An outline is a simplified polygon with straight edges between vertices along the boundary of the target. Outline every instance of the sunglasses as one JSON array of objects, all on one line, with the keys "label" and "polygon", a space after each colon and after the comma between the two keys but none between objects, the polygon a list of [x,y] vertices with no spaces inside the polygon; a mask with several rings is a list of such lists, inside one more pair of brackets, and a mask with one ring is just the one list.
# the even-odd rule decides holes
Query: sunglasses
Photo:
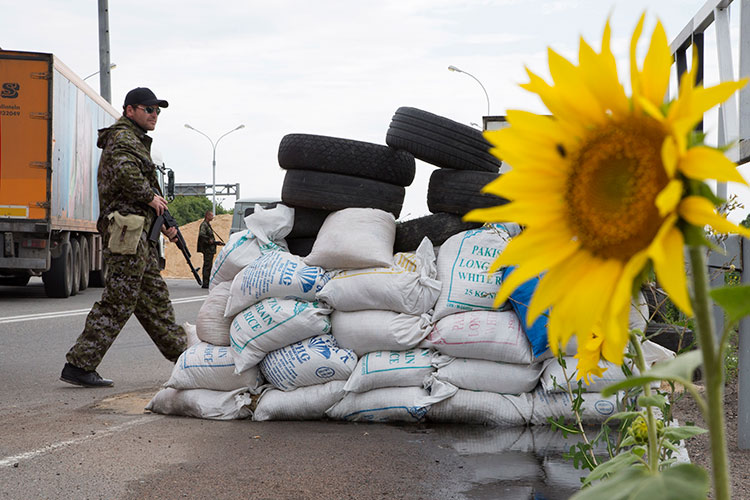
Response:
[{"label": "sunglasses", "polygon": [[144,110],[147,114],[151,114],[155,112],[158,116],[159,115],[161,111],[159,107],[151,106],[144,106],[138,105],[137,107]]}]

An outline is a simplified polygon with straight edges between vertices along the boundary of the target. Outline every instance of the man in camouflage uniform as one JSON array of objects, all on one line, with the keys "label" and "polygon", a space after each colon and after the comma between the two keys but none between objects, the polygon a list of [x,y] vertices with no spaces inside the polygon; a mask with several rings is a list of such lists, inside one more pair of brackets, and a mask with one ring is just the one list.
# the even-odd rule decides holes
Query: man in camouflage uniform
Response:
[{"label": "man in camouflage uniform", "polygon": [[[95,370],[131,315],[135,316],[165,357],[174,362],[186,348],[186,334],[183,328],[175,323],[175,316],[166,285],[160,274],[157,245],[148,240],[148,232],[155,218],[166,210],[167,204],[161,193],[155,166],[150,157],[152,138],[146,135],[147,131],[154,130],[160,109],[169,106],[167,101],[157,99],[153,92],[146,88],[135,88],[127,94],[123,106],[124,114],[114,125],[99,131],[97,146],[103,149],[97,176],[100,207],[97,227],[103,238],[103,257],[109,267],[101,300],[95,303],[87,317],[84,329],[66,356],[67,361],[60,376],[62,381],[86,387],[112,386],[114,381],[101,378]],[[131,234],[129,249],[124,251],[116,244],[125,237],[127,228],[116,225],[117,218],[112,218],[116,212],[130,220],[143,221],[142,228],[137,224]],[[176,229],[162,227],[162,231],[171,241],[176,239]],[[115,226],[117,233],[109,235]]]},{"label": "man in camouflage uniform", "polygon": [[205,214],[204,220],[200,225],[196,251],[203,254],[203,267],[202,265],[203,283],[202,288],[209,288],[210,275],[217,245],[224,245],[224,243],[216,240],[214,231],[210,224],[214,217],[213,211],[208,210]]}]

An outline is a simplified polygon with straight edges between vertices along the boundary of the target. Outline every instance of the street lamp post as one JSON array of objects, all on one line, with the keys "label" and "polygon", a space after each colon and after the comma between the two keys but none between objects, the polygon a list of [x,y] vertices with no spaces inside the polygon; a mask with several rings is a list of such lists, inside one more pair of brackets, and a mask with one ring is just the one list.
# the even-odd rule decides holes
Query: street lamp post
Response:
[{"label": "street lamp post", "polygon": [[454,66],[451,65],[447,67],[449,71],[463,73],[469,76],[475,80],[481,87],[485,94],[487,102],[487,116],[491,116],[490,113],[490,102],[489,97],[485,88],[482,84],[479,79],[478,79],[473,75]]},{"label": "street lamp post", "polygon": [[213,151],[212,170],[213,168],[212,201],[212,210],[215,215],[216,211],[216,198],[215,194],[216,188],[216,149],[220,140],[227,135],[233,132],[246,127],[242,124],[235,128],[227,132],[221,136],[214,142],[209,136],[197,129],[193,127],[188,124],[184,124],[185,127],[194,131],[202,135],[208,139],[212,146]]}]

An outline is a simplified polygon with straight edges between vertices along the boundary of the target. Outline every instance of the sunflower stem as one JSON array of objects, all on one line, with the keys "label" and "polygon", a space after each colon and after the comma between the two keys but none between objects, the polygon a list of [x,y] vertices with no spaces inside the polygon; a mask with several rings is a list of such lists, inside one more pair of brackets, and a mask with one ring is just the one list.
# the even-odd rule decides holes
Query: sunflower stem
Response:
[{"label": "sunflower stem", "polygon": [[[648,466],[652,473],[657,473],[659,470],[659,443],[657,433],[656,421],[653,410],[653,406],[646,406],[647,420],[648,442]],[[636,365],[641,374],[647,371],[647,367],[643,351],[637,335],[632,332],[630,341],[635,353],[635,359]],[[643,384],[643,391],[645,396],[651,396],[651,390],[650,383],[648,382]]]},{"label": "sunflower stem", "polygon": [[722,352],[721,346],[717,347],[713,327],[712,315],[707,273],[703,248],[696,246],[689,246],[689,253],[692,271],[694,290],[694,310],[699,343],[703,358],[703,362],[707,408],[706,419],[710,437],[711,449],[713,486],[716,500],[729,500],[731,496],[725,430],[723,372],[721,361],[716,354]]}]

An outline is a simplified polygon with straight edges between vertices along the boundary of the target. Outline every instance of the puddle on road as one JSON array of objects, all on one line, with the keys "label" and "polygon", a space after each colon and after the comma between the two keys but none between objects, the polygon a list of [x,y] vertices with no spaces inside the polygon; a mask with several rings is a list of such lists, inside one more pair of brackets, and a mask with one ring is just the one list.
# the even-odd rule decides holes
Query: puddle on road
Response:
[{"label": "puddle on road", "polygon": [[[445,438],[466,463],[464,469],[468,475],[466,479],[473,486],[463,493],[467,498],[479,500],[489,499],[502,500],[560,500],[567,499],[579,490],[581,485],[580,478],[586,476],[589,471],[576,469],[571,461],[561,456],[580,439],[575,436],[564,437],[547,426],[504,428],[489,428],[470,426],[443,426],[432,428],[437,435]],[[596,453],[602,455],[607,453],[603,445]]]},{"label": "puddle on road", "polygon": [[153,397],[158,390],[150,389],[120,394],[106,398],[94,404],[91,408],[95,410],[109,413],[113,413],[129,415],[140,415],[145,413],[145,407]]}]

